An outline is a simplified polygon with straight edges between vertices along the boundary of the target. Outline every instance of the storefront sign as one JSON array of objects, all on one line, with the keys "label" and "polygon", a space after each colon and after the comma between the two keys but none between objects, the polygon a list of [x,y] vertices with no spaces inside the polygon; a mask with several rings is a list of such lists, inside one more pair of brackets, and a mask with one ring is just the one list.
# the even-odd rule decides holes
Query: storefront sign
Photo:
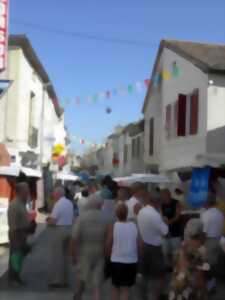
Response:
[{"label": "storefront sign", "polygon": [[188,197],[188,201],[191,206],[196,208],[200,208],[201,207],[206,203],[208,190],[209,183],[210,169],[209,167],[204,167],[206,168],[201,168],[193,170],[192,174],[192,178]]},{"label": "storefront sign", "polygon": [[37,169],[38,165],[38,155],[35,153],[31,151],[26,151],[28,152],[21,152],[19,153],[21,157],[21,164],[24,168],[25,167],[33,169]]},{"label": "storefront sign", "polygon": [[6,69],[7,61],[8,43],[8,8],[9,0],[0,0],[0,72],[4,71]]}]

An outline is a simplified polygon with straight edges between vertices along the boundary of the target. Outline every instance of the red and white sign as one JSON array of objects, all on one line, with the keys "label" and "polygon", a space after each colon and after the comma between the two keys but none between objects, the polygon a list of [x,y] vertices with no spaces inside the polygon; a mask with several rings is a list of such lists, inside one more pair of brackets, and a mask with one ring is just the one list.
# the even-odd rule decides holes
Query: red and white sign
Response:
[{"label": "red and white sign", "polygon": [[8,42],[8,10],[9,0],[0,0],[0,72],[4,71],[6,69],[7,63]]}]

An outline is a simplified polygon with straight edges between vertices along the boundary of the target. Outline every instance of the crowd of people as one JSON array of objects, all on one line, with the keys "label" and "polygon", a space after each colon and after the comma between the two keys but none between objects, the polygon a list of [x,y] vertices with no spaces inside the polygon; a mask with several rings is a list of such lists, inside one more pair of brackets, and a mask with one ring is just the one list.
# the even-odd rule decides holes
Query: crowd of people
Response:
[{"label": "crowd of people", "polygon": [[[94,300],[101,300],[101,288],[105,280],[110,279],[112,284],[111,300],[128,300],[131,292],[136,283],[140,283],[140,296],[144,299],[157,300],[161,299],[178,300],[206,300],[210,289],[215,287],[215,272],[221,253],[220,240],[224,232],[224,216],[216,206],[216,196],[209,191],[205,208],[199,218],[190,219],[185,225],[182,218],[183,201],[174,198],[168,189],[159,190],[159,188],[149,191],[146,185],[138,182],[129,187],[119,186],[107,175],[100,185],[84,186],[78,190],[58,185],[54,188],[53,195],[54,203],[52,211],[46,221],[49,229],[50,260],[49,273],[49,286],[53,288],[65,287],[68,283],[69,267],[71,260],[76,267],[76,281],[74,295],[74,300],[82,299],[84,291],[91,286]],[[10,256],[10,279],[21,283],[20,274],[23,258],[29,250],[26,242],[28,235],[34,233],[36,222],[29,220],[26,210],[26,203],[29,192],[27,183],[18,183],[16,191],[16,199],[10,204],[8,216],[9,220]],[[170,283],[168,290],[164,287],[169,278]]]}]

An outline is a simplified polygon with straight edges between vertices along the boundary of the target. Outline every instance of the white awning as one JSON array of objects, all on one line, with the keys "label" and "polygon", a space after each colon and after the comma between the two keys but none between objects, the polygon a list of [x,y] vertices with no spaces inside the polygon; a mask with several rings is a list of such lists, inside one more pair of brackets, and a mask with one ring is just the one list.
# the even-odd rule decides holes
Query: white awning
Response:
[{"label": "white awning", "polygon": [[122,184],[130,185],[136,182],[149,183],[156,183],[158,184],[169,183],[171,182],[167,177],[163,175],[153,174],[132,174],[131,176],[123,177],[118,177],[114,178],[115,181]]},{"label": "white awning", "polygon": [[134,178],[135,177],[129,176],[125,177],[117,177],[113,179],[113,180],[122,185],[131,185],[136,182],[138,181]]},{"label": "white awning", "polygon": [[197,161],[199,162],[200,166],[203,166],[208,165],[212,167],[218,167],[225,164],[225,153],[206,153],[204,154],[200,154],[196,156]]},{"label": "white awning", "polygon": [[28,177],[32,177],[41,178],[42,176],[42,174],[40,170],[33,169],[24,167],[21,167],[21,171]]},{"label": "white awning", "polygon": [[15,164],[11,164],[10,166],[0,166],[0,175],[9,176],[11,176],[18,177],[20,172],[20,166],[19,166]]},{"label": "white awning", "polygon": [[156,174],[144,173],[146,174],[132,174],[132,178],[133,176],[136,180],[137,181],[147,183],[156,183],[160,184],[165,183],[171,183],[171,180],[165,176],[164,175]]},{"label": "white awning", "polygon": [[80,179],[78,176],[71,174],[61,173],[57,173],[56,179],[64,181],[76,181]]}]

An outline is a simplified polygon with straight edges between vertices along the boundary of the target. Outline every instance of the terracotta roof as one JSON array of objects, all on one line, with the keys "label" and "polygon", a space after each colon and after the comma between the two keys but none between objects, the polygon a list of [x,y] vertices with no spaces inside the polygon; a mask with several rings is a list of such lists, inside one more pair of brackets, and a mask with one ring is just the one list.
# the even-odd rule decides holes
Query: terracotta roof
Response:
[{"label": "terracotta roof", "polygon": [[[164,48],[167,48],[181,56],[200,69],[206,73],[212,73],[225,74],[225,45],[213,44],[208,44],[192,42],[188,41],[170,40],[162,40],[160,44],[159,48],[154,67],[152,73],[152,79],[155,74],[156,69],[162,53]],[[142,111],[144,112],[150,92],[153,86],[150,84],[144,103]]]},{"label": "terracotta roof", "polygon": [[[47,73],[39,59],[29,40],[26,35],[10,35],[9,38],[9,49],[21,48],[23,50],[24,54],[31,65],[39,76],[45,85],[51,83],[51,81]],[[52,84],[49,85],[45,87],[49,95],[52,100],[56,112],[58,117],[59,117],[63,114],[64,110],[60,107],[56,93]]]}]

